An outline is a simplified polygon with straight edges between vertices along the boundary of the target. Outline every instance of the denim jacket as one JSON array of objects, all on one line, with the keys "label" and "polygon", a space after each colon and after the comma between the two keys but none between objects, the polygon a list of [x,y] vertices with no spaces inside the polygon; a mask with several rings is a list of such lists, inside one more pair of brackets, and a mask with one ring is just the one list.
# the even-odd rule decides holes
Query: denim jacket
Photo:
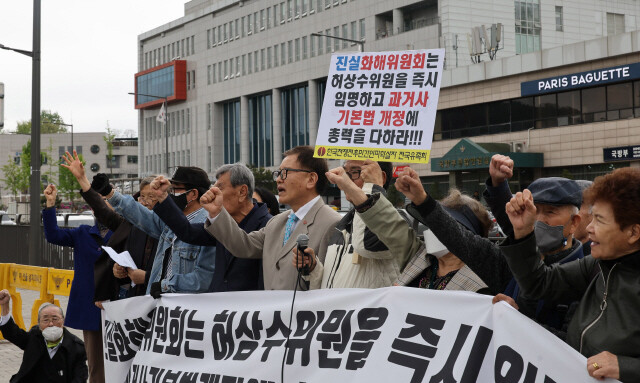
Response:
[{"label": "denim jacket", "polygon": [[[213,277],[215,265],[216,250],[214,246],[197,246],[188,244],[179,240],[168,226],[154,213],[135,201],[131,196],[115,192],[108,202],[128,221],[154,238],[158,239],[157,251],[155,255],[146,294],[150,294],[151,283],[161,281],[162,292],[194,293],[207,292]],[[173,274],[169,280],[164,279],[160,280],[161,276],[165,251],[173,245],[171,259]],[[199,209],[190,219],[190,223],[204,223],[207,217],[207,210]]]}]

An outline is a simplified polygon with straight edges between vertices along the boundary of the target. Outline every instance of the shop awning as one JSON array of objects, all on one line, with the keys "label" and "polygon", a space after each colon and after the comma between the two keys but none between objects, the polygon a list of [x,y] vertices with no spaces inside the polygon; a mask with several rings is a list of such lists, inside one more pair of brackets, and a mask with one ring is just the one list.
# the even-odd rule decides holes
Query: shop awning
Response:
[{"label": "shop awning", "polygon": [[505,143],[476,143],[467,138],[463,138],[446,153],[443,157],[431,159],[431,171],[436,172],[447,172],[480,169],[488,169],[491,158],[494,154],[501,154],[509,156],[515,163],[517,167],[524,168],[534,168],[543,167],[544,163],[543,153],[533,153],[521,151],[512,151],[512,145]]}]

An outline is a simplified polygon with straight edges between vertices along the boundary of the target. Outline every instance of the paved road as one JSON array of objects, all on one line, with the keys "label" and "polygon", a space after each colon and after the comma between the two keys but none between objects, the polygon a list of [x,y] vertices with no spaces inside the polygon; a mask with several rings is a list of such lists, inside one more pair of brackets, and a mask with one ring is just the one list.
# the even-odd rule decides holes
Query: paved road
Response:
[{"label": "paved road", "polygon": [[[12,375],[17,372],[21,363],[23,354],[22,350],[5,340],[0,340],[0,383],[8,383]],[[27,290],[18,289],[21,295],[23,303],[22,312],[23,318],[26,326],[29,326],[31,319],[31,311],[33,303],[39,297],[39,292]],[[64,311],[66,312],[68,297],[64,296],[57,296]],[[70,331],[81,339],[82,339],[82,331],[68,328]]]}]

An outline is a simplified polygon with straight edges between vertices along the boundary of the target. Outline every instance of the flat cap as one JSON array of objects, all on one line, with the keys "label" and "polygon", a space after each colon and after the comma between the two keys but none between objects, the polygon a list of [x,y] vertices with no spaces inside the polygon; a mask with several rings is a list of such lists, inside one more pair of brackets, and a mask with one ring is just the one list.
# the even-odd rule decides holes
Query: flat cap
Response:
[{"label": "flat cap", "polygon": [[172,183],[179,183],[191,186],[196,187],[207,189],[210,187],[211,183],[207,173],[200,168],[196,167],[183,167],[181,166],[176,168],[172,177],[169,181]]},{"label": "flat cap", "polygon": [[582,201],[582,189],[576,181],[561,177],[549,177],[537,179],[527,187],[532,194],[535,203],[545,204],[557,206],[568,205],[572,205],[580,208]]}]

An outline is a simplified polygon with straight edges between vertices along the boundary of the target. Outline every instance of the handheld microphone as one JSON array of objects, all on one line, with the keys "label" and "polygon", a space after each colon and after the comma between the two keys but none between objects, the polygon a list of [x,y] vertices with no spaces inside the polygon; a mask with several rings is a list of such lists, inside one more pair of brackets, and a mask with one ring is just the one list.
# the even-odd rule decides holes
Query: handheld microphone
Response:
[{"label": "handheld microphone", "polygon": [[307,255],[304,251],[308,248],[309,237],[305,234],[301,234],[296,238],[298,254],[302,256],[303,263],[303,267],[299,267],[298,270],[304,275],[306,276],[310,274],[309,265],[304,264],[304,260]]}]

